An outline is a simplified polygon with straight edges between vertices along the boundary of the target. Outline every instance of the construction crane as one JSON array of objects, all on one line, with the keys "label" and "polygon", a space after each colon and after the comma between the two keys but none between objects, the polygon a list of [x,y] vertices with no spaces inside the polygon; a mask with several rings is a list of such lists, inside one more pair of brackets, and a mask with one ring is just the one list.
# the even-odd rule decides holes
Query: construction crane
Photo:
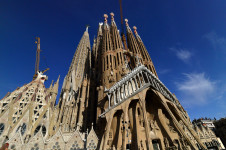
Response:
[{"label": "construction crane", "polygon": [[122,4],[122,0],[119,0],[120,5],[120,9],[121,23],[121,30],[122,30],[121,32],[122,40],[124,47],[126,51],[124,51],[124,53],[129,63],[131,63],[130,65],[134,66],[135,68],[136,63],[134,55],[134,53],[129,51],[128,46],[127,48],[126,38],[124,33],[124,29],[123,16]]},{"label": "construction crane", "polygon": [[121,23],[121,31],[122,29],[121,33],[122,39],[124,46],[125,50],[129,49],[127,47],[127,45],[126,40],[124,32],[124,26],[123,21],[123,17],[122,4],[122,0],[119,0],[120,5],[120,9]]},{"label": "construction crane", "polygon": [[[37,78],[37,73],[39,70],[40,56],[40,51],[41,53],[40,46],[40,38],[38,37],[36,37],[36,41],[35,42],[37,45],[36,56],[35,69],[35,73],[33,77],[33,80]],[[49,68],[48,68],[44,70],[41,72],[43,73],[49,70]]]}]

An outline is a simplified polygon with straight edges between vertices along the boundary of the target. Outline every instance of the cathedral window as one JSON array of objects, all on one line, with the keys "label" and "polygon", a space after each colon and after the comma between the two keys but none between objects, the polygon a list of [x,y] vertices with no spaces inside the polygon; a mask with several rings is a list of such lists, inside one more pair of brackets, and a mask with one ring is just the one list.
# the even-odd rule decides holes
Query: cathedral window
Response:
[{"label": "cathedral window", "polygon": [[1,136],[4,130],[5,126],[2,122],[0,125],[0,134]]},{"label": "cathedral window", "polygon": [[55,145],[54,144],[51,150],[61,150],[59,143],[60,142],[56,142]]},{"label": "cathedral window", "polygon": [[34,135],[36,135],[39,131],[41,127],[39,124],[38,128],[37,126],[34,132]]},{"label": "cathedral window", "polygon": [[38,144],[37,143],[35,144],[34,145],[31,149],[32,150],[39,150]]},{"label": "cathedral window", "polygon": [[120,51],[120,53],[121,63],[123,59],[122,60],[122,55]]},{"label": "cathedral window", "polygon": [[39,125],[38,128],[37,126],[34,132],[34,135],[36,135],[39,131],[42,127],[42,132],[41,130],[43,137],[46,135],[47,131],[46,127],[43,125],[44,126]]},{"label": "cathedral window", "polygon": [[112,139],[112,132],[109,132],[109,139]]},{"label": "cathedral window", "polygon": [[156,150],[160,150],[160,144],[158,140],[152,140],[153,149]]},{"label": "cathedral window", "polygon": [[112,60],[111,54],[110,57],[110,62],[111,66],[109,66],[113,68],[112,65],[113,65]]},{"label": "cathedral window", "polygon": [[16,147],[14,143],[10,148],[12,150],[16,150]]},{"label": "cathedral window", "polygon": [[46,127],[44,126],[42,126],[42,132],[43,136],[45,136],[47,131],[46,132]]},{"label": "cathedral window", "polygon": [[25,123],[23,123],[21,127],[21,135],[25,135],[24,134],[26,131],[26,127],[27,127]]},{"label": "cathedral window", "polygon": [[116,68],[116,57],[114,55],[114,64],[115,64],[114,68]]},{"label": "cathedral window", "polygon": [[47,118],[46,112],[43,116],[43,118]]},{"label": "cathedral window", "polygon": [[88,150],[95,150],[97,148],[96,145],[92,139],[91,142],[88,144],[87,149]]},{"label": "cathedral window", "polygon": [[79,146],[76,140],[72,145],[73,146],[69,149],[71,150],[78,150],[79,148]]},{"label": "cathedral window", "polygon": [[117,56],[118,66],[119,64],[119,57],[117,52]]}]

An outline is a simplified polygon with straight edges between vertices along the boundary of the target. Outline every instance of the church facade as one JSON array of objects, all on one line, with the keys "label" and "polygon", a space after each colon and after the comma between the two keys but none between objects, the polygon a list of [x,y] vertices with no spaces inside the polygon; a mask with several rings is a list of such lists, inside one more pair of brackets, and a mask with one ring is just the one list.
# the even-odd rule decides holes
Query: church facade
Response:
[{"label": "church facade", "polygon": [[76,150],[80,149],[95,150],[163,150],[181,150],[222,149],[215,134],[207,127],[193,125],[187,113],[182,106],[179,101],[159,79],[153,63],[149,54],[142,40],[137,31],[137,27],[133,27],[134,31],[130,28],[127,18],[125,21],[126,29],[126,40],[124,35],[121,36],[114,19],[114,14],[111,12],[109,24],[108,21],[108,15],[104,15],[104,23],[99,23],[99,27],[97,32],[97,36],[94,40],[91,49],[88,28],[87,28],[82,37],[76,50],[67,74],[64,79],[59,98],[58,104],[56,104],[56,100],[58,92],[59,79],[47,89],[43,82],[48,78],[42,72],[38,71],[36,79],[10,93],[7,93],[4,98],[0,100],[0,146],[9,143],[8,149],[17,150],[36,150],[40,149],[57,150]]}]

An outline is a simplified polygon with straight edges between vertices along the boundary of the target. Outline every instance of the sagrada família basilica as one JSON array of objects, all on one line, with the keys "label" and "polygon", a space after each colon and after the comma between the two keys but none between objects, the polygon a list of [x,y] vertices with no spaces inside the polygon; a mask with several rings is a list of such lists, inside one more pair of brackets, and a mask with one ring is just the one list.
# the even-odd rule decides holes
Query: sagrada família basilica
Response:
[{"label": "sagrada fam\u00edlia basilica", "polygon": [[[88,28],[84,32],[73,57],[67,74],[64,78],[63,85],[59,92],[59,79],[47,89],[45,86],[45,81],[48,77],[43,72],[38,70],[34,79],[30,82],[6,94],[0,101],[0,147],[7,143],[9,144],[8,149],[13,150],[99,150],[202,150],[210,149],[215,150],[221,149],[219,140],[211,129],[200,125],[192,124],[191,120],[177,98],[161,81],[158,76],[148,51],[145,46],[136,28],[131,29],[127,19],[125,21],[126,33],[121,35],[114,20],[114,15],[112,12],[108,20],[108,15],[104,15],[104,22],[99,24],[97,32],[97,36],[94,40],[91,49]],[[37,51],[40,50],[40,40],[37,43]],[[57,101],[58,94],[60,95]]]}]

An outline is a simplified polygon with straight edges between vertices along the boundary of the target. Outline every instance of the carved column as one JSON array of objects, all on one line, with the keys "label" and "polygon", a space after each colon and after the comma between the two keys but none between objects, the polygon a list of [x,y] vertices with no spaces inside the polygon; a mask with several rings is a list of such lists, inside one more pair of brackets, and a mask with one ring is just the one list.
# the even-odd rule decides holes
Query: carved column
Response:
[{"label": "carved column", "polygon": [[114,113],[112,112],[108,115],[110,115],[108,121],[107,119],[107,123],[105,133],[101,143],[100,150],[106,150],[106,148],[107,142],[109,138],[109,134],[111,126]]},{"label": "carved column", "polygon": [[141,107],[143,112],[144,121],[145,125],[145,130],[147,142],[147,145],[149,150],[153,150],[153,147],[152,142],[150,136],[150,128],[149,123],[147,117],[146,106],[145,102],[146,104],[145,99],[145,97],[142,97],[139,102],[140,102]]},{"label": "carved column", "polygon": [[[123,129],[122,140],[122,150],[126,150],[126,142],[127,144],[126,139],[126,132],[128,132],[127,129],[128,131],[127,127],[128,129],[128,125],[127,123],[124,130]],[[128,123],[128,107],[126,106],[123,111],[124,117],[123,115],[124,119],[123,117],[124,123],[127,122]]]},{"label": "carved column", "polygon": [[[165,102],[162,101],[164,100],[161,100],[161,102],[162,104],[169,114],[172,120],[172,121],[177,129],[185,138],[189,143],[189,144],[193,149],[197,149],[196,145],[192,142],[191,142],[187,136],[183,131],[183,130],[180,126],[177,120],[171,111],[168,107]],[[162,96],[162,95],[157,92],[156,92],[158,96],[162,99],[166,99]],[[199,143],[202,148],[205,149],[205,147],[201,142]],[[198,142],[200,141],[198,137],[194,136],[195,138]]]}]

